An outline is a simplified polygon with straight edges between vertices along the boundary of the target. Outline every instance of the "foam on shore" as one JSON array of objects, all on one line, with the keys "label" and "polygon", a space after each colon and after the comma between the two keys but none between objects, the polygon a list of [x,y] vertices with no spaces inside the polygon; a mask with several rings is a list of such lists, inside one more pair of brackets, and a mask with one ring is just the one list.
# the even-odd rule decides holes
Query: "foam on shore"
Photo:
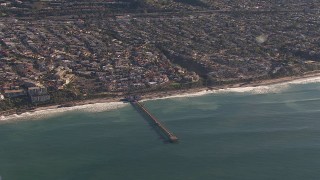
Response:
[{"label": "foam on shore", "polygon": [[289,82],[286,83],[293,84],[306,84],[315,83],[319,83],[320,81],[320,76],[316,76],[316,77],[303,78],[294,80]]},{"label": "foam on shore", "polygon": [[318,77],[311,77],[292,80],[293,81],[274,83],[276,84],[264,85],[257,86],[237,87],[227,88],[223,89],[211,90],[204,90],[196,92],[188,93],[184,93],[176,95],[170,95],[163,97],[147,99],[146,99],[142,101],[157,100],[163,99],[182,98],[195,97],[207,95],[211,94],[232,93],[241,93],[258,94],[279,93],[280,93],[288,89],[293,85],[304,84],[319,83],[320,81],[320,76],[316,76]]},{"label": "foam on shore", "polygon": [[264,85],[263,85],[252,87],[253,86],[234,88],[230,88],[218,90],[214,91],[216,92],[231,92],[242,93],[259,94],[278,93],[280,93],[287,90],[288,89],[293,85],[305,84],[318,83],[320,82],[320,76],[316,76],[318,77],[312,77],[297,79],[291,81],[275,83],[276,84]]},{"label": "foam on shore", "polygon": [[[211,94],[228,93],[242,93],[257,94],[280,93],[290,88],[290,86],[299,84],[303,84],[320,83],[320,76],[312,77],[297,79],[291,81],[278,83],[269,85],[254,86],[230,88],[214,90],[204,90],[196,92],[188,93],[189,92],[179,94],[169,95],[162,97],[147,99],[141,101],[146,101],[164,99],[182,98],[195,97],[207,95]],[[34,112],[27,112],[20,115],[0,116],[0,122],[2,121],[26,119],[41,119],[59,115],[63,113],[72,111],[93,112],[101,112],[121,108],[129,104],[120,102],[119,102],[109,102],[105,103],[99,103],[91,104],[60,108],[54,108],[50,109],[38,110]]]},{"label": "foam on shore", "polygon": [[102,112],[116,109],[121,108],[128,105],[122,102],[108,102],[106,103],[99,103],[83,105],[76,106],[70,107],[66,107],[58,108],[54,107],[50,109],[37,110],[33,112],[29,112],[23,113],[19,115],[16,114],[8,116],[0,116],[0,121],[17,120],[26,120],[24,119],[33,120],[48,118],[54,116],[60,115],[66,112],[74,111],[89,112]]}]

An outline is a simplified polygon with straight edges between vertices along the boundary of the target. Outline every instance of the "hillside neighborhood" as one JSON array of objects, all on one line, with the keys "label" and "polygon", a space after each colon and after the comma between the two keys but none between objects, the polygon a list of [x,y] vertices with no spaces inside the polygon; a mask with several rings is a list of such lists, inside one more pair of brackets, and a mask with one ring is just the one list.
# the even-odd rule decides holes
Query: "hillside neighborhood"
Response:
[{"label": "hillside neighborhood", "polygon": [[88,97],[121,95],[126,93],[176,89],[188,87],[210,86],[275,78],[296,75],[320,69],[320,33],[319,29],[320,17],[320,2],[310,0],[282,1],[278,3],[271,3],[267,0],[261,1],[254,0],[242,1],[180,0],[122,1],[73,1],[54,0],[42,1],[16,1],[1,0],[0,5],[0,110],[6,110],[20,105],[30,107],[40,104],[65,102]]}]

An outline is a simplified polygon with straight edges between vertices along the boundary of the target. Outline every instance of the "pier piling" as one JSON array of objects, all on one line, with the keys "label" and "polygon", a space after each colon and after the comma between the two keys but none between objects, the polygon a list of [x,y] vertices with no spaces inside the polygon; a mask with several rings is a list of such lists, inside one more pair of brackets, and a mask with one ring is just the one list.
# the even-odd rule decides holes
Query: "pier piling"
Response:
[{"label": "pier piling", "polygon": [[178,142],[178,138],[165,127],[162,123],[147,110],[144,106],[144,105],[139,102],[135,100],[130,102],[134,105],[145,114],[151,119],[154,123],[168,138],[171,143],[173,143]]}]

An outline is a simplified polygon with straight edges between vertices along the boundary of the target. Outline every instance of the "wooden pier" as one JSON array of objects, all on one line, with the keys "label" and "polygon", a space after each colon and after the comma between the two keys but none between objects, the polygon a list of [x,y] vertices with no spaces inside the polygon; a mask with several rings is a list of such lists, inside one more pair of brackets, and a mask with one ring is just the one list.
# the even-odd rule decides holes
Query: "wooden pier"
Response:
[{"label": "wooden pier", "polygon": [[168,138],[171,143],[173,143],[178,142],[178,138],[165,127],[159,120],[155,117],[145,108],[143,104],[142,104],[136,100],[132,101],[131,102],[131,103],[141,110],[144,113],[154,122],[157,127],[159,127],[159,128]]}]

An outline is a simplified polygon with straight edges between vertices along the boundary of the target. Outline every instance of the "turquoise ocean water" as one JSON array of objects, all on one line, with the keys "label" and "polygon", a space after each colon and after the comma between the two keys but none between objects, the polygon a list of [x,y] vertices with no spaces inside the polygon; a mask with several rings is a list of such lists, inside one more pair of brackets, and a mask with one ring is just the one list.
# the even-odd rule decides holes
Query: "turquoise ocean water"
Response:
[{"label": "turquoise ocean water", "polygon": [[320,179],[320,84],[315,82],[304,84],[284,84],[261,88],[247,88],[222,91],[202,96],[155,100],[144,102],[145,106],[181,139],[178,144],[165,143],[144,118],[129,105],[114,110],[89,112],[81,111],[71,111],[35,120],[31,117],[27,120],[8,120],[0,123],[0,175],[2,180],[165,180],[269,180],[312,180]]}]

